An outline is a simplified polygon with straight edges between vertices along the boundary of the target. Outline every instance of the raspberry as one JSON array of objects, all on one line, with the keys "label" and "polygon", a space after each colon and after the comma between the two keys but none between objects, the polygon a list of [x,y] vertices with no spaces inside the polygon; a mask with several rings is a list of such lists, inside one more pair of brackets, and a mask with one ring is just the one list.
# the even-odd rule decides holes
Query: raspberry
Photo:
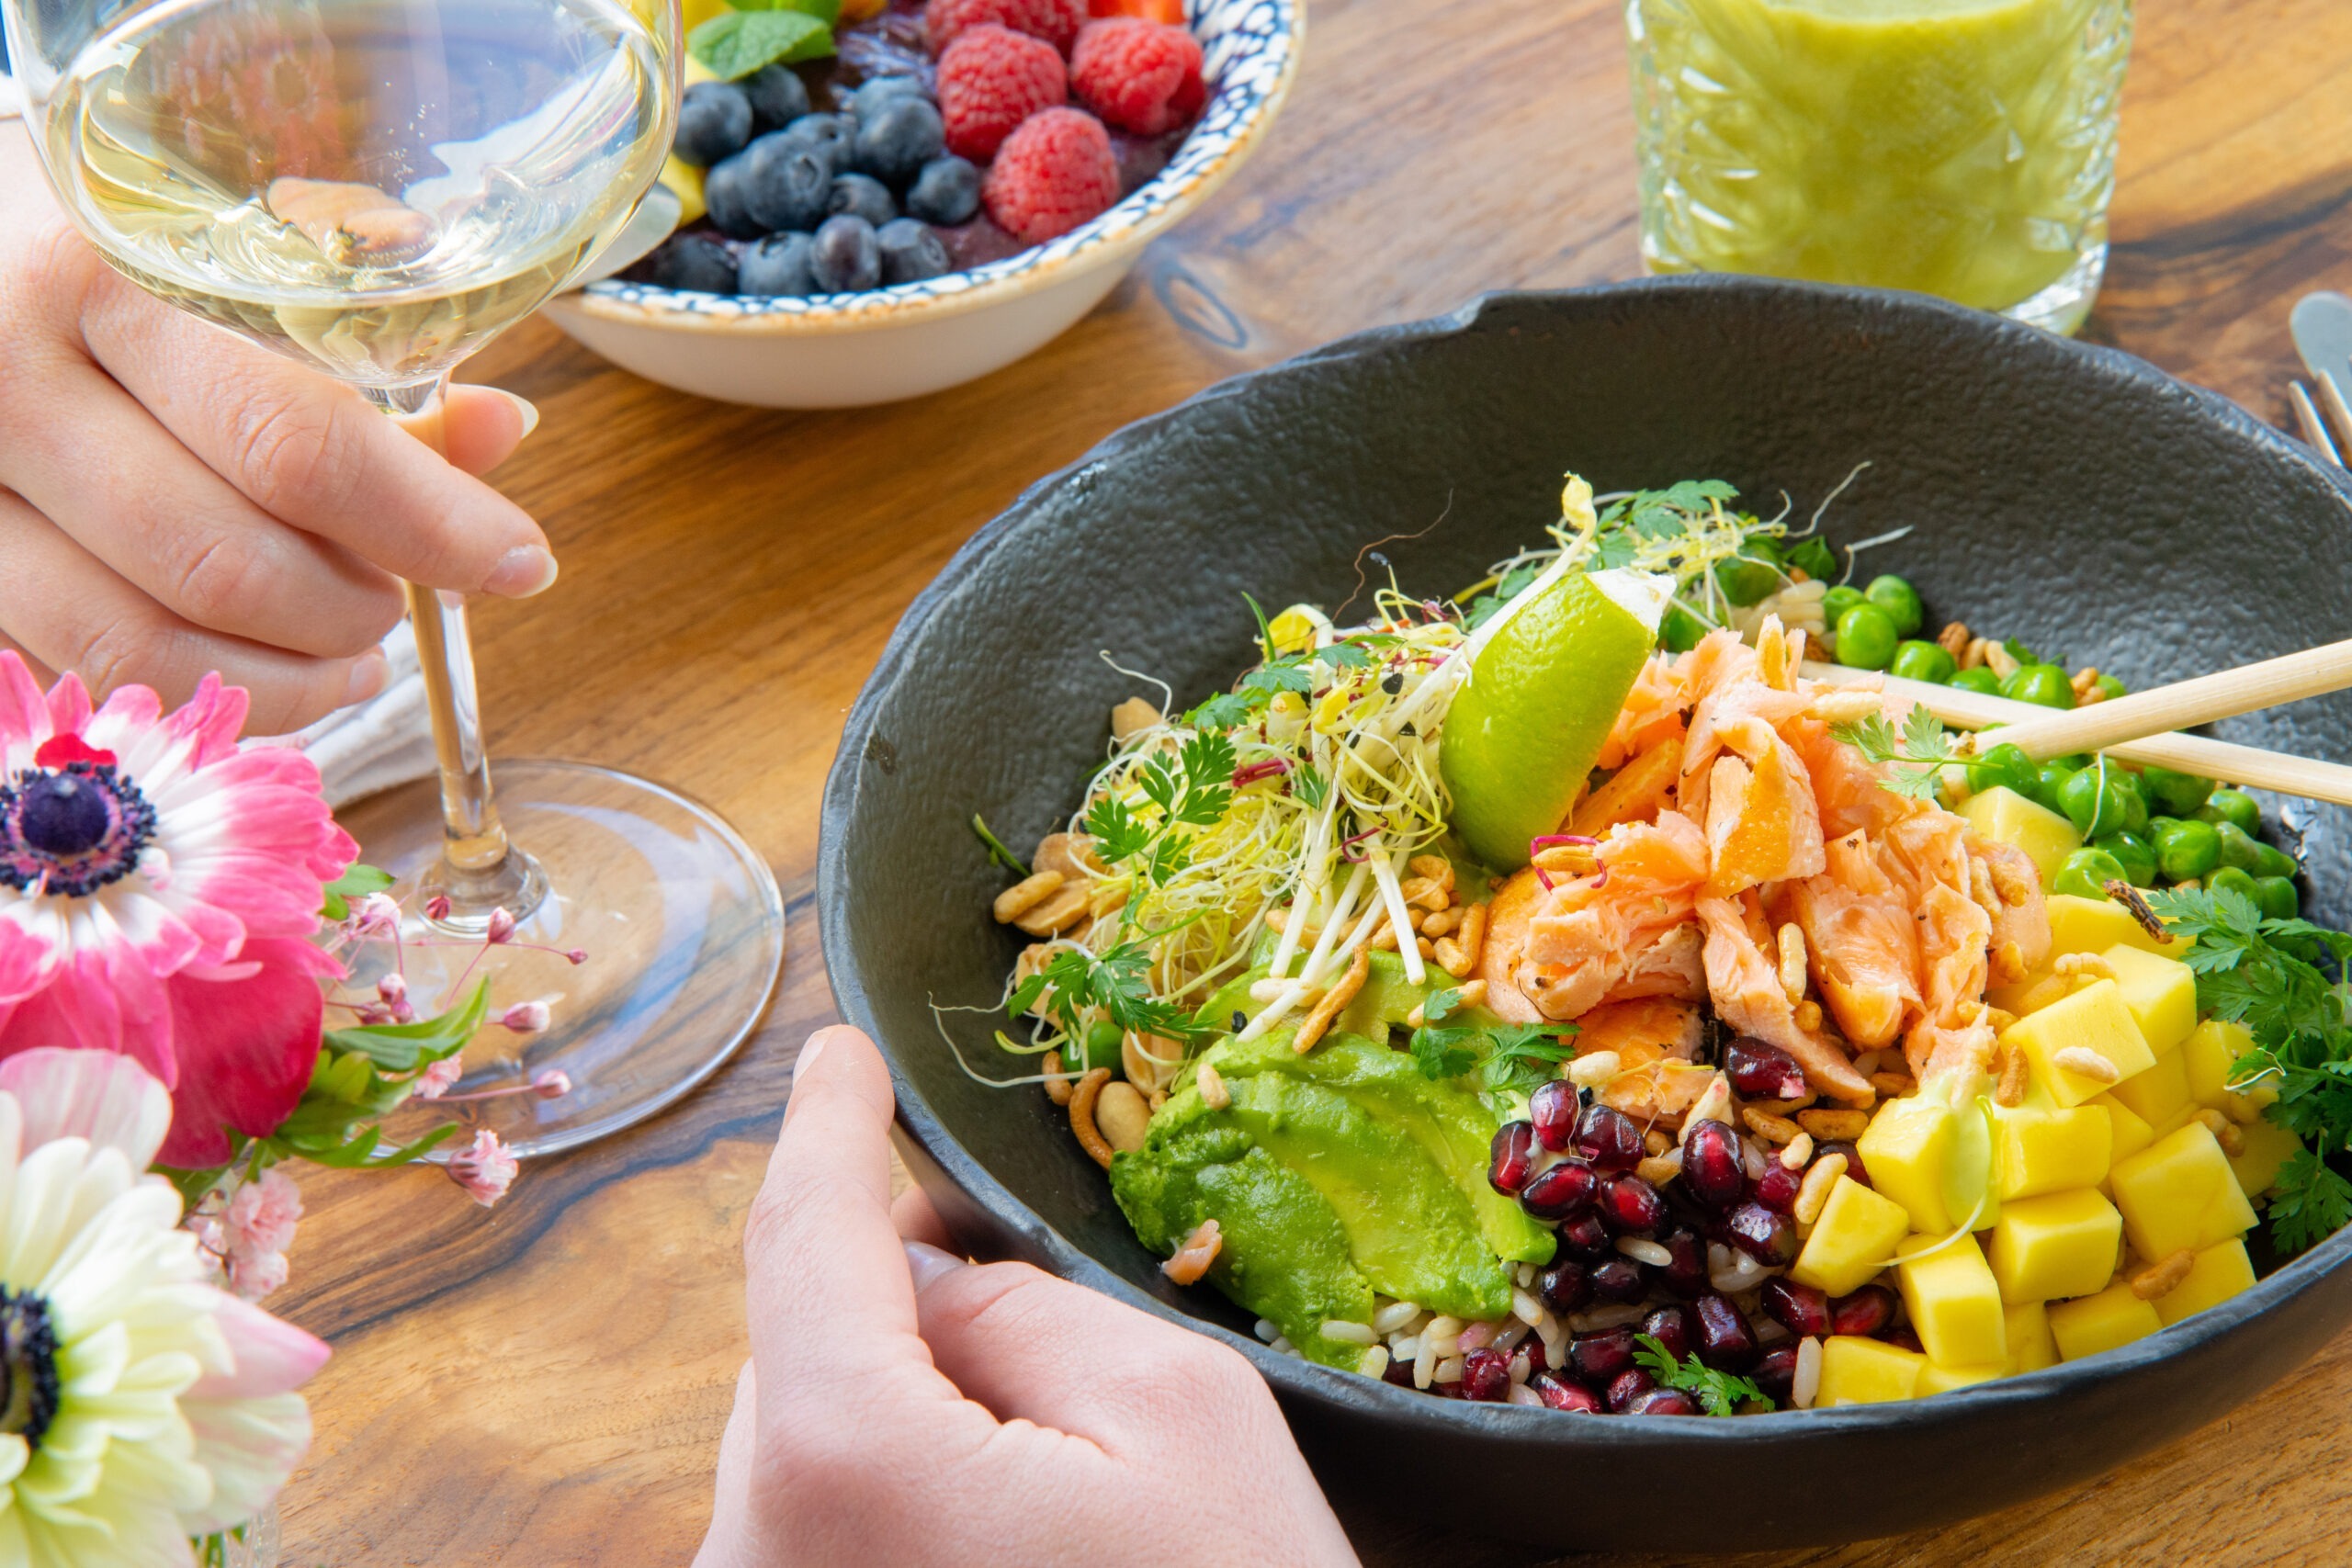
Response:
[{"label": "raspberry", "polygon": [[976,25],[991,22],[1050,43],[1066,57],[1087,17],[1087,0],[928,0],[924,15],[927,42],[934,55],[942,54],[961,32]]},{"label": "raspberry", "polygon": [[1055,107],[1030,117],[1004,142],[987,175],[982,194],[989,214],[999,225],[1025,243],[1037,244],[1062,234],[1103,212],[1120,197],[1119,173],[1106,130],[1096,118],[1077,109]]},{"label": "raspberry", "polygon": [[1158,135],[1189,120],[1204,103],[1202,46],[1182,28],[1123,17],[1091,21],[1080,32],[1071,58],[1069,78],[1079,100],[1109,123],[1142,135]]},{"label": "raspberry", "polygon": [[946,149],[959,156],[979,162],[989,160],[1013,130],[1034,113],[1066,102],[1066,73],[1062,58],[1049,43],[987,22],[963,31],[940,57],[936,96],[944,123]]}]

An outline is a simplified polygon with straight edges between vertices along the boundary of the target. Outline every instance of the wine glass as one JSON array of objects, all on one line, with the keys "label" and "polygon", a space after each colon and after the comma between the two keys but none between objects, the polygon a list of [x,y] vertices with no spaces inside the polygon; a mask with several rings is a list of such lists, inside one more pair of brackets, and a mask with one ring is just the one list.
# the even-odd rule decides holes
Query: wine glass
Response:
[{"label": "wine glass", "polygon": [[[568,283],[627,222],[667,154],[679,99],[679,0],[0,0],[40,160],[74,222],[112,265],[158,297],[350,383],[420,437],[437,444],[439,401],[453,367]],[[469,1049],[457,1093],[440,1105],[531,1154],[572,1145],[654,1113],[716,1069],[754,1027],[781,966],[784,917],[774,878],[758,855],[710,810],[674,791],[610,769],[549,760],[503,763],[492,794],[462,596],[410,584],[407,592],[438,760],[438,781],[377,797],[346,816],[368,860],[396,874],[408,910],[407,1001],[422,1017],[489,973],[497,1004],[548,1002],[549,1025],[535,1033],[488,1028]],[[532,1080],[549,1091],[462,1098]]]}]

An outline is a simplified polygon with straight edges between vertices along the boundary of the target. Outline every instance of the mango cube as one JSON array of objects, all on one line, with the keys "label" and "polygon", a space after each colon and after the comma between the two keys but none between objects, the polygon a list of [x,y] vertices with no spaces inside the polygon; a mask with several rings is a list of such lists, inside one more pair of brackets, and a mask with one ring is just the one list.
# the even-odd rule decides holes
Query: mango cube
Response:
[{"label": "mango cube", "polygon": [[1841,1177],[1834,1186],[1820,1216],[1792,1269],[1791,1278],[1836,1296],[1849,1294],[1869,1281],[1894,1255],[1894,1248],[1910,1228],[1909,1215],[1901,1205],[1848,1177]]},{"label": "mango cube", "polygon": [[2228,1086],[2238,1057],[2254,1047],[2253,1035],[2242,1025],[2209,1019],[2191,1032],[2182,1046],[2192,1099],[2199,1105],[2226,1111],[2236,1120],[2250,1122],[2278,1098],[2276,1085],[2267,1081],[2255,1084],[2243,1092],[2233,1092]]},{"label": "mango cube", "polygon": [[2007,1205],[1992,1232],[1988,1263],[2003,1301],[2010,1305],[2091,1294],[2103,1288],[2114,1275],[2123,1221],[2115,1207],[2096,1191],[2086,1189],[2025,1199]]},{"label": "mango cube", "polygon": [[2184,1248],[2195,1252],[2245,1232],[2256,1219],[2245,1194],[2211,1130],[2194,1121],[2115,1165],[2109,1179],[2132,1247],[2144,1260],[2159,1261]]},{"label": "mango cube", "polygon": [[2120,942],[2160,956],[2182,957],[2192,944],[2188,939],[2175,938],[2160,942],[2149,935],[2121,905],[2104,898],[2096,899],[2056,894],[2046,900],[2052,938],[2051,951],[2054,955],[2074,953],[2103,953]]},{"label": "mango cube", "polygon": [[2069,994],[2074,987],[2072,979],[2060,979],[2046,964],[2012,985],[1988,987],[1985,995],[1988,1004],[2020,1017],[2032,1013]]},{"label": "mango cube", "polygon": [[1915,1395],[1921,1397],[1996,1380],[2007,1374],[2006,1364],[1951,1367],[1941,1366],[1931,1359],[1920,1371]]},{"label": "mango cube", "polygon": [[2151,1051],[2160,1058],[2174,1051],[2197,1026],[2197,993],[2194,975],[2186,963],[2154,954],[2132,943],[2120,942],[2101,953]]},{"label": "mango cube", "polygon": [[2143,1149],[2154,1142],[2156,1135],[2152,1124],[2109,1093],[2098,1096],[2092,1103],[2109,1112],[2111,1130],[2110,1165]]},{"label": "mango cube", "polygon": [[2007,1356],[2001,1292],[1973,1235],[1962,1235],[1954,1243],[1922,1237],[1902,1249],[1904,1259],[1897,1267],[1898,1284],[1913,1327],[1930,1360],[1947,1367],[2003,1364]]},{"label": "mango cube", "polygon": [[2050,1329],[2045,1304],[2040,1301],[2008,1305],[2004,1312],[2005,1338],[2010,1351],[2007,1371],[2012,1375],[2041,1370],[2056,1364],[2059,1359],[2055,1342]]},{"label": "mango cube", "polygon": [[2061,1359],[2071,1361],[2122,1346],[2158,1331],[2164,1325],[2154,1306],[2133,1294],[2128,1282],[2120,1281],[2097,1294],[2048,1307],[2049,1325]]},{"label": "mango cube", "polygon": [[[2154,1058],[2113,980],[2100,979],[2014,1022],[2001,1038],[2025,1052],[2035,1074],[2061,1108],[2071,1108],[2154,1065]],[[2098,1079],[2059,1067],[2054,1059],[2062,1050],[2085,1049],[2105,1059],[2114,1070],[2113,1080]],[[1877,1168],[1864,1150],[1865,1161],[1875,1179]]]},{"label": "mango cube", "polygon": [[2034,862],[2043,886],[2050,886],[2065,857],[2082,844],[2079,836],[2064,818],[2002,785],[1972,795],[1959,809],[1981,839],[2018,848]]},{"label": "mango cube", "polygon": [[1902,1205],[1909,1217],[1911,1230],[1928,1234],[1943,1234],[1955,1226],[1944,1196],[1954,1141],[1951,1109],[1942,1101],[1913,1096],[1884,1100],[1856,1145],[1874,1190]]},{"label": "mango cube", "polygon": [[2114,1100],[2132,1110],[2160,1134],[2183,1112],[2196,1109],[2190,1096],[2185,1062],[2180,1053],[2175,1050],[2159,1057],[2152,1066],[2115,1085],[2110,1092]]},{"label": "mango cube", "polygon": [[2276,1184],[2280,1168],[2301,1145],[2297,1136],[2264,1118],[2239,1128],[2245,1142],[2244,1153],[2230,1157],[2230,1164],[2243,1191],[2250,1198],[2261,1196]]},{"label": "mango cube", "polygon": [[2052,1102],[2046,1090],[2035,1085],[2023,1103],[2011,1108],[1991,1103],[1993,1171],[1996,1195],[2003,1201],[2091,1186],[2105,1179],[2111,1161],[2114,1122],[2103,1106],[2093,1104],[2060,1110]]},{"label": "mango cube", "polygon": [[1915,1397],[1927,1357],[1879,1340],[1849,1336],[1833,1336],[1824,1340],[1816,1407],[1891,1402]]},{"label": "mango cube", "polygon": [[2153,1303],[2161,1321],[2167,1325],[2251,1288],[2255,1282],[2254,1271],[2243,1239],[2233,1239],[2198,1252],[2188,1277]]}]

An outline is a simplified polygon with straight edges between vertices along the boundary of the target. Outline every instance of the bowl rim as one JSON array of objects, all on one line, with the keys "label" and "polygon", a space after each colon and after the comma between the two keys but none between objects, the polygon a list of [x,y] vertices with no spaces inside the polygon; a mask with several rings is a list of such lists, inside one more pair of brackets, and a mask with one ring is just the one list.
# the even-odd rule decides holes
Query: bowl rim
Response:
[{"label": "bowl rim", "polygon": [[779,336],[860,331],[943,319],[989,308],[1069,281],[1130,256],[1203,205],[1256,150],[1296,81],[1306,33],[1304,0],[1233,0],[1236,5],[1264,8],[1275,20],[1253,54],[1274,61],[1274,77],[1222,133],[1227,139],[1222,150],[1199,167],[1171,178],[1170,173],[1203,130],[1199,121],[1170,157],[1169,166],[1069,234],[946,276],[974,280],[948,292],[934,292],[935,279],[842,295],[781,299],[732,310],[696,310],[681,302],[690,292],[609,278],[554,298],[548,304],[614,322],[712,333]]},{"label": "bowl rim", "polygon": [[945,1128],[899,1067],[876,1022],[844,923],[834,917],[854,888],[844,830],[878,711],[907,667],[933,615],[1030,513],[1034,501],[1151,437],[1196,406],[1233,396],[1259,381],[1303,375],[1326,360],[1357,357],[1476,331],[1489,312],[1567,299],[1610,306],[1701,293],[1758,300],[1794,294],[1859,301],[1881,310],[1933,318],[2040,352],[2067,355],[2177,399],[2324,480],[2352,509],[2352,477],[2324,466],[2310,449],[2219,394],[2183,381],[2121,350],[2065,338],[1986,312],[1906,292],[1700,273],[1552,290],[1489,290],[1443,316],[1362,331],[1287,360],[1216,382],[1166,410],[1121,427],[1070,464],[1034,482],[961,547],[906,610],[848,714],[822,798],[818,867],[820,947],[839,1014],[875,1040],[888,1067],[897,1099],[897,1127],[998,1224],[1021,1235],[1052,1272],[1238,1349],[1280,1395],[1338,1414],[1373,1414],[1418,1436],[1498,1438],[1572,1452],[1595,1441],[1672,1450],[1691,1443],[1743,1443],[1813,1434],[1847,1437],[2035,1410],[2129,1380],[2148,1365],[2190,1353],[2314,1288],[2352,1257],[2351,1224],[2257,1280],[2254,1288],[2133,1343],[2085,1359],[1918,1400],[1777,1412],[1723,1422],[1624,1416],[1596,1424],[1549,1420],[1556,1412],[1444,1399],[1286,1355],[1138,1289],[1072,1244],[1006,1188]]}]

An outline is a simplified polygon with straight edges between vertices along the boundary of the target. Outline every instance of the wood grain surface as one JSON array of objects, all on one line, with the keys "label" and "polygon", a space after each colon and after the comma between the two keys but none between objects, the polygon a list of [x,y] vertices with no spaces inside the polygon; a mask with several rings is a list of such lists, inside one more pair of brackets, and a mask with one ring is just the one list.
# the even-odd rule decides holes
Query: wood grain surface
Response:
[{"label": "wood grain surface", "polygon": [[[534,399],[545,422],[497,481],[545,522],[565,566],[560,587],[539,601],[478,610],[490,730],[498,752],[588,757],[679,784],[718,807],[775,865],[793,918],[785,982],[763,1031],[707,1088],[641,1130],[527,1168],[510,1200],[488,1213],[459,1201],[435,1173],[311,1178],[292,1287],[275,1303],[336,1346],[312,1393],[318,1439],[284,1501],[289,1564],[683,1564],[707,1522],[712,1463],[744,1347],[738,1243],[804,1035],[834,1016],[818,952],[812,878],[820,784],[846,708],[903,607],[959,543],[1028,485],[1109,433],[1227,374],[1357,329],[1442,312],[1488,288],[1574,285],[1638,274],[1629,102],[1619,8],[1608,0],[1316,0],[1299,88],[1258,158],[1210,207],[1160,243],[1104,306],[1037,356],[974,386],[887,410],[792,415],[703,403],[628,377],[534,321],[486,353],[469,373]],[[2087,331],[2284,423],[2288,306],[2307,288],[2352,285],[2352,6],[2340,0],[2143,0],[2128,90],[2109,285]],[[2352,1336],[2228,1420],[2085,1489],[1921,1536],[1753,1560],[1790,1564],[2336,1563],[2352,1557]],[[1546,1561],[1544,1552],[1353,1513],[1346,1519],[1366,1562],[1503,1567]]]}]

